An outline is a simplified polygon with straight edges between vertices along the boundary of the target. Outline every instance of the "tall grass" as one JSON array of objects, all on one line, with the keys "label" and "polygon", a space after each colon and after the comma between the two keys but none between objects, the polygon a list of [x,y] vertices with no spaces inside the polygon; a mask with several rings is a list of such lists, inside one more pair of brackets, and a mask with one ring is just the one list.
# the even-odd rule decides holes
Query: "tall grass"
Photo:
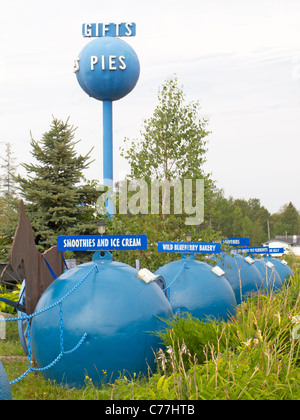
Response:
[{"label": "tall grass", "polygon": [[299,270],[292,280],[285,285],[280,293],[260,294],[249,299],[241,304],[235,317],[229,323],[212,321],[204,323],[189,317],[168,323],[170,328],[162,337],[167,345],[167,351],[160,354],[159,358],[161,374],[173,384],[173,391],[170,396],[181,399],[300,399],[300,341],[296,326],[293,322],[300,313]]},{"label": "tall grass", "polygon": [[131,398],[139,399],[144,398],[192,400],[205,399],[230,399],[237,400],[241,399],[258,400],[272,399],[285,400],[300,399],[300,342],[296,324],[292,323],[300,313],[300,282],[299,269],[296,274],[278,293],[272,292],[267,295],[259,294],[250,298],[239,306],[236,316],[226,323],[213,321],[202,322],[189,316],[168,322],[168,329],[161,335],[166,347],[165,351],[160,350],[157,356],[158,372],[150,378],[146,385],[129,379],[118,381],[113,387],[111,397],[119,395],[125,384],[130,382]]}]

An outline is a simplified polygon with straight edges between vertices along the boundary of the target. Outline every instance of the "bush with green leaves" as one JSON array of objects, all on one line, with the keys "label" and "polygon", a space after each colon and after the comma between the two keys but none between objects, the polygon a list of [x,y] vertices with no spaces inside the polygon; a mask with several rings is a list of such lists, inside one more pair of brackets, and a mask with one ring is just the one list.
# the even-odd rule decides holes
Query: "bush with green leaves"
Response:
[{"label": "bush with green leaves", "polygon": [[[20,285],[17,285],[15,289],[11,291],[7,291],[4,287],[0,287],[0,297],[16,302],[18,302],[19,299]],[[16,309],[4,302],[0,301],[0,312],[8,313],[13,314],[16,312]]]}]

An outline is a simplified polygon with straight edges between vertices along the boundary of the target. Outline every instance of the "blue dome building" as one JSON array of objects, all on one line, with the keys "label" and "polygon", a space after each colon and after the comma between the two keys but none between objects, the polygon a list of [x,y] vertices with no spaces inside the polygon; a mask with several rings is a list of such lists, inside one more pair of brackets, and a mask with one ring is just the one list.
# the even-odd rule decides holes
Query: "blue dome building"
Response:
[{"label": "blue dome building", "polygon": [[168,289],[169,300],[175,315],[182,312],[189,312],[192,316],[201,320],[212,318],[223,320],[227,320],[229,316],[235,314],[236,306],[236,300],[232,288],[223,274],[216,274],[208,264],[200,261],[195,260],[195,256],[183,254],[181,260],[173,261],[158,269],[155,274],[160,275],[164,278]]},{"label": "blue dome building", "polygon": [[265,286],[266,290],[270,291],[274,290],[278,290],[282,288],[282,282],[281,278],[276,270],[274,265],[263,258],[259,259],[255,259],[255,265],[259,271],[263,279]]},{"label": "blue dome building", "polygon": [[280,260],[276,258],[272,257],[268,257],[268,261],[274,264],[275,268],[281,279],[282,283],[283,283],[288,280],[292,275],[293,277],[293,273],[291,269],[284,260]]},{"label": "blue dome building", "polygon": [[263,280],[261,275],[254,263],[252,259],[245,258],[241,255],[236,253],[230,254],[225,254],[215,255],[210,258],[218,263],[216,264],[225,271],[225,276],[232,287],[236,298],[237,304],[239,304],[253,293],[261,291],[264,286]]},{"label": "blue dome building", "polygon": [[11,390],[7,376],[4,368],[1,362],[0,363],[0,400],[13,400]]},{"label": "blue dome building", "polygon": [[[51,284],[42,296],[36,308],[36,313],[52,305],[52,309],[45,311],[32,319],[32,344],[33,354],[40,369],[50,364],[50,368],[42,372],[46,379],[54,380],[59,384],[79,387],[84,385],[86,375],[95,383],[103,383],[114,381],[122,373],[131,375],[140,373],[147,374],[149,368],[154,370],[154,351],[161,346],[158,338],[153,332],[167,327],[163,320],[173,316],[171,307],[161,288],[154,282],[147,283],[137,276],[138,271],[126,264],[114,262],[109,252],[96,252],[93,257],[93,261],[76,267],[65,272]],[[63,299],[61,310],[56,303]],[[62,344],[64,351],[62,357],[58,357],[61,352]]]}]

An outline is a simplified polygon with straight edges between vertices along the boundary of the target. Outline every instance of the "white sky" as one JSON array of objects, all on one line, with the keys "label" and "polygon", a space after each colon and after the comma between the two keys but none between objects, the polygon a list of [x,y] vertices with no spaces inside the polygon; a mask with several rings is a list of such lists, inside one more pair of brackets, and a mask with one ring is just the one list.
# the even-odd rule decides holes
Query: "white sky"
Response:
[{"label": "white sky", "polygon": [[[137,36],[125,39],[135,50],[140,60],[141,74],[137,86],[128,96],[114,103],[114,179],[121,179],[128,170],[127,163],[118,154],[124,137],[137,138],[144,118],[150,117],[157,102],[157,91],[167,78],[176,73],[189,101],[200,100],[203,116],[208,118],[210,131],[206,169],[224,190],[227,197],[231,194],[235,198],[258,198],[270,212],[276,212],[283,205],[291,201],[300,210],[300,196],[297,185],[300,177],[299,152],[300,128],[300,0],[154,0],[147,2],[132,0],[54,0],[47,2],[39,0],[0,0],[0,142],[10,142],[18,163],[31,162],[30,130],[37,141],[49,128],[53,115],[61,120],[70,116],[70,123],[78,127],[77,138],[83,140],[77,146],[77,151],[83,154],[93,147],[95,161],[86,173],[87,178],[102,179],[102,103],[88,97],[80,87],[73,72],[73,61],[81,50],[90,40],[81,36],[81,24],[88,22],[136,22]],[[0,152],[4,150],[4,144],[0,144]]]}]

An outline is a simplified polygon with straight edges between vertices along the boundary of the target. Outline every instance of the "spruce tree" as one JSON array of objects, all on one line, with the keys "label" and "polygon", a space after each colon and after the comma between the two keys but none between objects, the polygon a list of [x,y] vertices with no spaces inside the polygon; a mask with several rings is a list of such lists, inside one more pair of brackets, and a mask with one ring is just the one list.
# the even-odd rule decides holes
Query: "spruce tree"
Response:
[{"label": "spruce tree", "polygon": [[5,199],[10,200],[14,199],[16,195],[16,187],[13,175],[16,171],[17,167],[15,164],[16,159],[14,156],[10,142],[5,142],[5,153],[3,157],[0,158],[2,162],[0,166],[1,170],[1,192]]},{"label": "spruce tree", "polygon": [[82,172],[89,167],[91,150],[84,156],[76,154],[75,146],[79,141],[74,141],[76,129],[69,124],[69,119],[65,122],[54,118],[49,131],[44,134],[40,142],[31,138],[32,154],[37,163],[22,163],[27,172],[27,178],[19,175],[15,178],[18,184],[22,196],[25,200],[27,214],[35,232],[36,242],[40,250],[43,251],[56,244],[58,235],[92,234],[97,233],[95,217],[95,203],[98,197],[95,182],[89,182],[84,179]]},{"label": "spruce tree", "polygon": [[12,237],[16,228],[18,219],[18,199],[16,193],[16,184],[14,179],[14,175],[16,172],[17,166],[15,163],[16,159],[13,152],[11,144],[8,142],[5,143],[5,150],[1,159],[0,170],[1,168],[1,186],[0,209],[0,257],[1,261],[7,262],[10,249],[12,242]]}]

